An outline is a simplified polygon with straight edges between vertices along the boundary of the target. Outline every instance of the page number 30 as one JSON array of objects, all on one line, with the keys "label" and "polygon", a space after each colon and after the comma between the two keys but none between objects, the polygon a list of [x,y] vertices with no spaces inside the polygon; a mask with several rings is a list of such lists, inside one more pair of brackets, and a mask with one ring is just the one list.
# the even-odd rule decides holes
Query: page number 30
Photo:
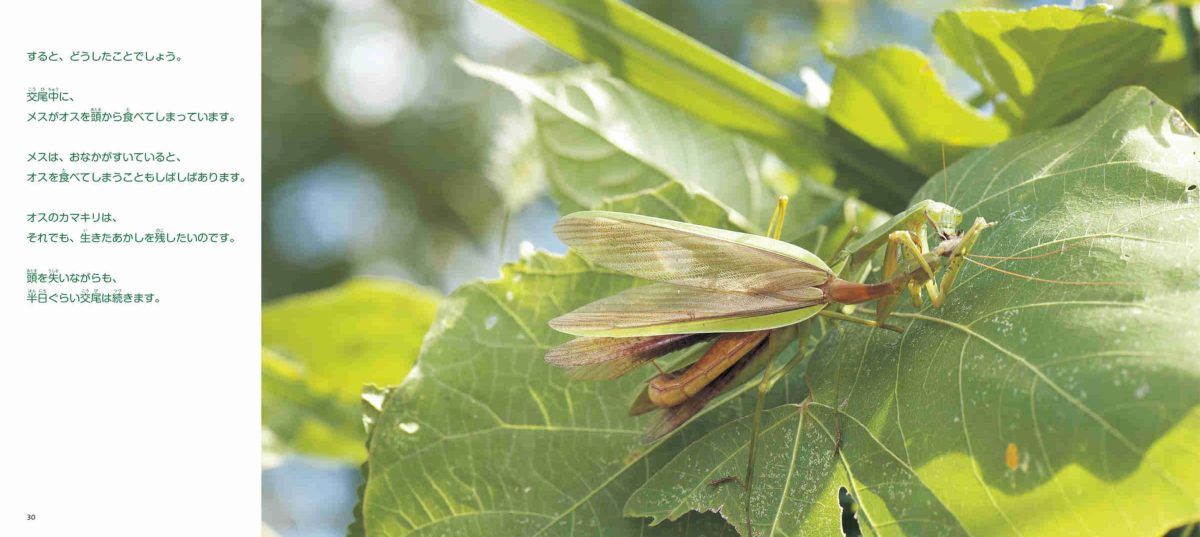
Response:
[{"label": "page number 30", "polygon": [[36,520],[36,514],[26,514],[26,520],[28,521],[32,521]]}]

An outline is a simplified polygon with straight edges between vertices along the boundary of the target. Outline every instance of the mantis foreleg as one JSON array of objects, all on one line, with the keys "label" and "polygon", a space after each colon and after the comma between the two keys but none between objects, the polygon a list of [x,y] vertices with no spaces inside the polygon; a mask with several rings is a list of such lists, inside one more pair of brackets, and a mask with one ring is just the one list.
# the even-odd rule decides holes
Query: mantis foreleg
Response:
[{"label": "mantis foreleg", "polygon": [[994,225],[979,216],[963,235],[950,256],[950,261],[939,285],[943,294],[950,290],[958,274],[963,266],[967,255],[973,248],[975,243],[982,231]]}]

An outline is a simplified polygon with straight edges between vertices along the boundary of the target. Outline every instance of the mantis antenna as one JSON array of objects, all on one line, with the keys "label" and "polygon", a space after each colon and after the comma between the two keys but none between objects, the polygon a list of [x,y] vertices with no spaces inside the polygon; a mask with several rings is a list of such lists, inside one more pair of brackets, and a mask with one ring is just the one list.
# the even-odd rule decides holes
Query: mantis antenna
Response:
[{"label": "mantis antenna", "polygon": [[949,203],[948,173],[947,161],[946,156],[945,146],[944,142],[941,146],[941,155],[943,167],[944,203]]}]

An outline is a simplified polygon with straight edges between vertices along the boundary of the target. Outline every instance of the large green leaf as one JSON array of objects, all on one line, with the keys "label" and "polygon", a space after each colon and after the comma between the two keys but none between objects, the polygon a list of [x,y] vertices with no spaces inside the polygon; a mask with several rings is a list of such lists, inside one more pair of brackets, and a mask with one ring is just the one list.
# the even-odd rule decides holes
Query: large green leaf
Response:
[{"label": "large green leaf", "polygon": [[861,189],[864,199],[882,208],[897,210],[923,180],[920,172],[866,143],[826,118],[791,92],[619,0],[477,0],[538,35],[552,45],[583,62],[603,62],[614,75],[634,87],[697,116],[707,122],[743,134],[761,142],[799,169],[829,155],[840,165],[839,182]]},{"label": "large green leaf", "polygon": [[545,168],[540,151],[533,120],[529,113],[520,113],[504,117],[493,135],[493,146],[489,156],[485,174],[500,196],[506,211],[511,213],[518,212],[538,200],[545,189]]},{"label": "large green leaf", "polygon": [[263,386],[262,421],[272,440],[270,448],[357,462],[365,456],[363,445],[364,440],[359,399],[364,383],[398,384],[405,378],[416,359],[424,334],[432,323],[438,299],[436,293],[404,282],[365,278],[350,281],[337,287],[281,300],[265,306],[262,313],[263,349]]},{"label": "large green leaf", "polygon": [[[362,412],[362,423],[366,432],[366,440],[364,444],[369,451],[374,436],[375,426],[380,417],[388,399],[397,387],[379,387],[375,385],[367,385],[363,387],[361,404]],[[356,488],[357,500],[352,512],[353,518],[347,529],[346,537],[366,537],[367,533],[365,525],[363,506],[363,500],[367,485],[370,481],[370,462],[369,458],[360,465],[360,485]]]},{"label": "large green leaf", "polygon": [[[948,171],[955,180],[949,201],[967,213],[999,222],[978,242],[976,254],[1024,258],[980,260],[1024,277],[968,266],[943,309],[903,309],[893,318],[907,329],[903,335],[843,325],[821,343],[806,369],[812,397],[765,414],[752,515],[756,530],[768,535],[826,534],[837,526],[837,490],[844,487],[857,498],[863,533],[899,535],[1158,535],[1179,524],[1200,519],[1200,324],[1200,195],[1200,138],[1174,111],[1143,88],[1123,88],[1070,125],[1017,138],[967,156]],[[741,491],[736,487],[717,489],[704,486],[708,476],[742,472],[749,430],[744,420],[719,428],[685,450],[632,496],[627,514],[670,520],[689,510],[719,510],[742,529]],[[939,197],[943,187],[936,177],[914,198]]]},{"label": "large green leaf", "polygon": [[[602,68],[577,69],[554,75],[530,77],[460,59],[460,64],[471,74],[497,83],[516,93],[534,112],[538,152],[546,168],[552,196],[559,203],[562,214],[585,209],[609,209],[633,197],[658,206],[649,210],[686,222],[696,212],[729,220],[720,226],[761,234],[771,217],[777,193],[793,195],[784,238],[792,241],[812,232],[815,226],[826,221],[845,221],[827,213],[847,200],[844,194],[806,179],[787,186],[775,176],[787,173],[773,156],[757,144],[699,120],[608,76]],[[670,207],[675,200],[683,200],[689,207]],[[862,217],[870,218],[870,211],[863,211]]]},{"label": "large green leaf", "polygon": [[1057,6],[1045,6],[1023,11],[1003,11],[991,9],[954,10],[941,15],[935,22],[934,33],[940,47],[960,67],[977,80],[996,105],[996,114],[1007,120],[1015,133],[1023,133],[1061,124],[1081,114],[1118,86],[1136,81],[1144,65],[1154,58],[1162,40],[1162,31],[1124,18],[1107,14],[1108,6],[1096,5],[1080,10]]},{"label": "large green leaf", "polygon": [[613,78],[598,67],[571,70],[553,76],[529,77],[501,69],[460,60],[460,65],[470,73],[502,85],[517,94],[533,111],[539,148],[555,198],[561,202],[563,212],[593,208],[612,197],[676,183],[729,210],[742,228],[763,230],[774,206],[774,195],[762,180],[765,151],[760,147],[646,95]]},{"label": "large green leaf", "polygon": [[[1200,64],[1195,69],[1188,53],[1188,40],[1181,28],[1192,27],[1192,18],[1188,16],[1189,10],[1184,8],[1178,8],[1177,21],[1163,12],[1161,8],[1147,7],[1135,16],[1138,22],[1165,32],[1163,42],[1152,61],[1144,65],[1137,82],[1146,86],[1166,102],[1179,109],[1192,123],[1200,119],[1200,112],[1193,105],[1200,94],[1200,82],[1197,77],[1200,72]],[[1194,37],[1198,30],[1193,29],[1189,33]]]},{"label": "large green leaf", "polygon": [[837,68],[833,81],[828,113],[830,117],[861,138],[929,174],[942,169],[942,151],[943,147],[952,162],[968,150],[992,145],[1006,138],[1008,134],[1007,126],[997,119],[983,116],[950,95],[924,55],[915,50],[897,46],[889,46],[852,56],[827,55]]}]

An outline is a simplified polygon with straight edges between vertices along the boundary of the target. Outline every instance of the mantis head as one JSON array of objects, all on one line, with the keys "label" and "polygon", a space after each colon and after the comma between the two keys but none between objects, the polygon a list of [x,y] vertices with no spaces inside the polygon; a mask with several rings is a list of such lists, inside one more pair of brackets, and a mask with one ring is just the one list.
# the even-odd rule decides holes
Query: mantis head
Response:
[{"label": "mantis head", "polygon": [[930,202],[925,211],[926,220],[932,225],[939,238],[944,240],[958,235],[957,227],[962,221],[962,212],[952,206],[939,202]]},{"label": "mantis head", "polygon": [[933,250],[936,255],[942,257],[958,257],[965,256],[973,246],[980,233],[984,230],[995,225],[995,222],[988,222],[980,216],[966,232],[960,232],[956,229],[949,231],[938,229],[938,235],[941,241]]}]

